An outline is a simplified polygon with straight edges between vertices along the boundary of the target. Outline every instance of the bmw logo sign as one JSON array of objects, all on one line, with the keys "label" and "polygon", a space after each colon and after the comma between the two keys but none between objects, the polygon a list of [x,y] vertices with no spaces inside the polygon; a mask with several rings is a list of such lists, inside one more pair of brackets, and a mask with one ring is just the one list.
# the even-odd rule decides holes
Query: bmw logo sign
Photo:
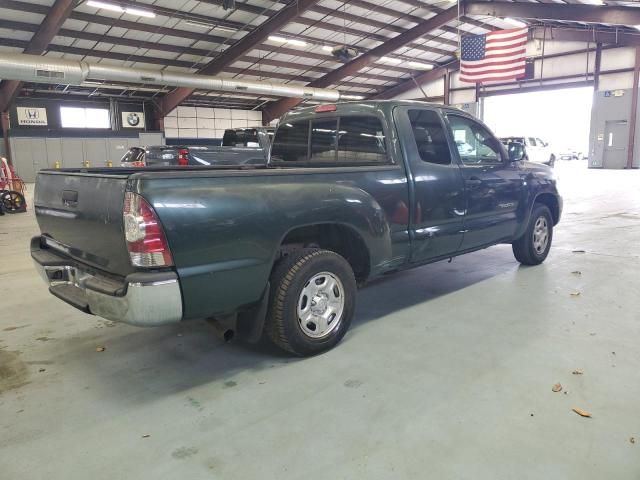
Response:
[{"label": "bmw logo sign", "polygon": [[140,118],[138,114],[134,112],[130,112],[127,117],[127,121],[128,125],[134,127],[138,126],[140,122]]}]

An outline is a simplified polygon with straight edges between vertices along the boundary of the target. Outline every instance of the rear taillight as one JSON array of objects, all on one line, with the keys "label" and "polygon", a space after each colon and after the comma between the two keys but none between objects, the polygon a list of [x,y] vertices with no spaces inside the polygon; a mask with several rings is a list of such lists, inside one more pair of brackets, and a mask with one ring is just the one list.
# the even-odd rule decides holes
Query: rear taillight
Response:
[{"label": "rear taillight", "polygon": [[132,265],[139,267],[162,267],[174,265],[164,232],[156,214],[150,205],[140,196],[131,192],[126,192],[123,211],[123,217],[125,237]]},{"label": "rear taillight", "polygon": [[181,166],[187,166],[189,163],[188,157],[189,151],[188,149],[179,149],[178,152],[178,165]]}]

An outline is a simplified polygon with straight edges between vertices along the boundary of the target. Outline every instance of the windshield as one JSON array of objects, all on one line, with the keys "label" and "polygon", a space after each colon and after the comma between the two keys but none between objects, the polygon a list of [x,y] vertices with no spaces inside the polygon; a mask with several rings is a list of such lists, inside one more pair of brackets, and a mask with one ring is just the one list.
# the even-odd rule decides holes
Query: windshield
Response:
[{"label": "windshield", "polygon": [[133,147],[128,150],[124,155],[120,161],[128,163],[138,162],[144,160],[145,149],[138,147]]},{"label": "windshield", "polygon": [[259,147],[258,130],[256,129],[227,129],[224,134],[222,145],[226,146]]}]

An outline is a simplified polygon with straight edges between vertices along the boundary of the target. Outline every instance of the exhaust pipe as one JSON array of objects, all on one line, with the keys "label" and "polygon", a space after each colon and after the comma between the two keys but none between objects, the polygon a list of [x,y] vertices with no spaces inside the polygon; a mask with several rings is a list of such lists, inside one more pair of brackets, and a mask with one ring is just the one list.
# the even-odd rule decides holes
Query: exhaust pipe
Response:
[{"label": "exhaust pipe", "polygon": [[268,82],[256,82],[195,74],[188,74],[149,69],[120,67],[75,60],[50,58],[52,57],[23,54],[13,54],[1,53],[0,58],[0,79],[24,81],[34,83],[80,85],[87,81],[115,81],[128,83],[191,88],[201,90],[209,90],[240,93],[249,93],[264,96],[295,97],[312,100],[334,102],[339,100],[341,95],[338,90],[307,87]]},{"label": "exhaust pipe", "polygon": [[215,335],[222,340],[227,343],[232,341],[235,336],[235,331],[227,326],[223,325],[220,321],[214,318],[208,318],[207,321],[213,328]]}]

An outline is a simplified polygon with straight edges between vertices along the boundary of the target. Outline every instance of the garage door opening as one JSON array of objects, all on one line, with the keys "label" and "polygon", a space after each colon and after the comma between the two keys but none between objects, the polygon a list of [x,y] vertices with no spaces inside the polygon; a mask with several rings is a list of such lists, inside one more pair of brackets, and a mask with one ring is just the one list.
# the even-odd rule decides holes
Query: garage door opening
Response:
[{"label": "garage door opening", "polygon": [[588,151],[590,124],[593,95],[593,87],[581,87],[545,91],[492,96],[484,98],[484,121],[499,137],[524,136],[542,139],[549,144],[553,151],[560,153],[571,152],[580,153],[586,156]]}]

